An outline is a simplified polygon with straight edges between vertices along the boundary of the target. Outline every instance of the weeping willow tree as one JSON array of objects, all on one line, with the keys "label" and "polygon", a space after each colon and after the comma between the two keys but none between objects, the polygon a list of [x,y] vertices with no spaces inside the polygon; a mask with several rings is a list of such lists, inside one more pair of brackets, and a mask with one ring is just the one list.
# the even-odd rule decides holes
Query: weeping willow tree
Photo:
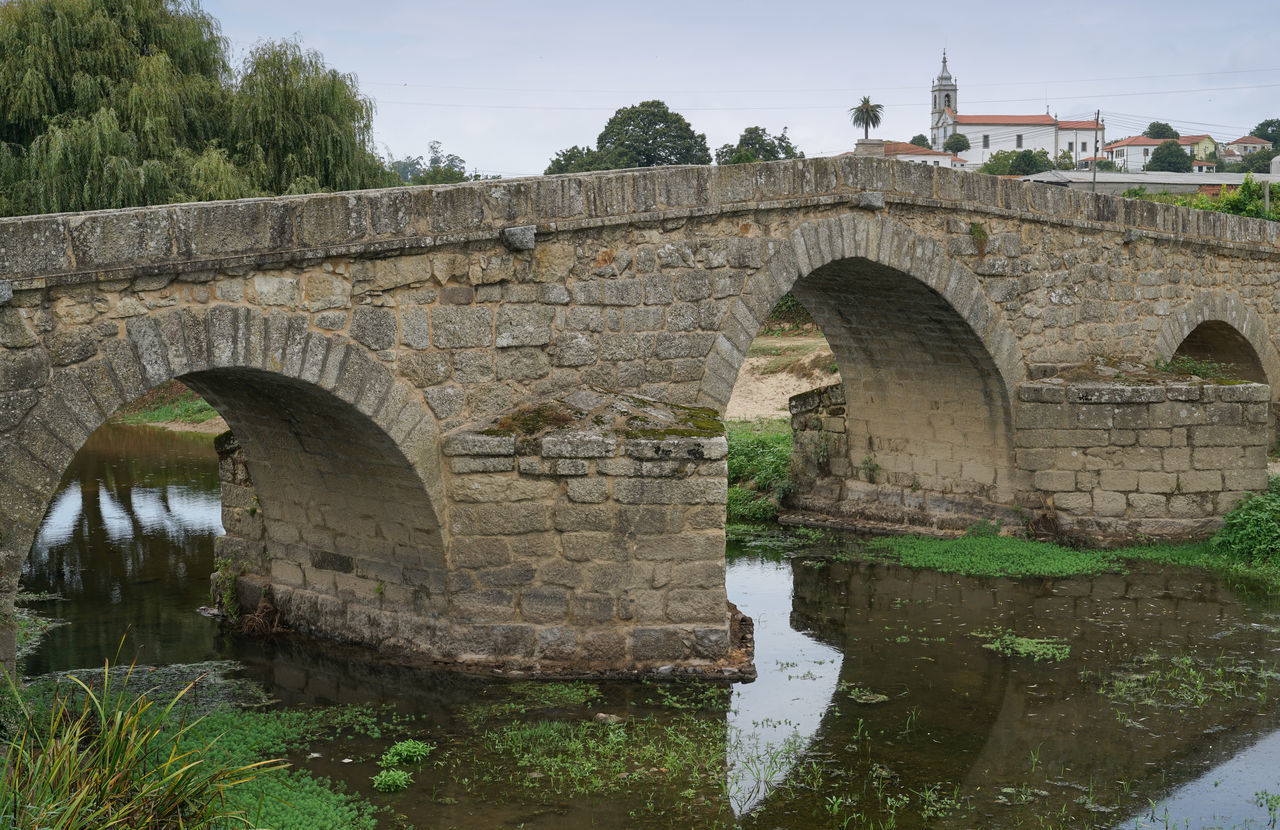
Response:
[{"label": "weeping willow tree", "polygon": [[0,214],[72,211],[185,201],[384,186],[397,181],[371,149],[372,102],[360,95],[354,78],[327,68],[321,56],[289,41],[259,44],[236,71],[230,68],[217,22],[195,4],[176,0],[12,0],[0,4]]}]

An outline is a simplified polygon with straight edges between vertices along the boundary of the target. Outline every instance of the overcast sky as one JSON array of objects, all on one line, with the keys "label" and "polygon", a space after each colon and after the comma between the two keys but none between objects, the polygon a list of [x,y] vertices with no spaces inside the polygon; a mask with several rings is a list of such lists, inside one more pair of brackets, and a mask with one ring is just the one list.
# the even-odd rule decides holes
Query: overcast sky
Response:
[{"label": "overcast sky", "polygon": [[203,0],[202,7],[220,21],[236,62],[258,40],[292,37],[323,55],[330,67],[356,75],[361,91],[376,102],[375,137],[381,152],[399,157],[425,154],[432,139],[466,160],[468,168],[506,176],[540,174],[557,151],[575,144],[590,145],[616,109],[657,97],[685,116],[714,150],[752,124],[787,133],[809,157],[852,150],[858,134],[849,124],[847,110],[865,95],[885,105],[883,123],[872,136],[904,141],[929,129],[929,89],[945,47],[957,82],[960,112],[970,114],[1031,114],[1049,111],[1064,119],[1084,119],[1101,108],[1110,140],[1139,133],[1151,119],[1167,121],[1184,133],[1208,132],[1221,142],[1239,138],[1265,118],[1280,117],[1280,64],[1270,0],[1241,13],[1181,0],[1133,4],[991,2],[987,3],[812,1],[781,3],[648,0],[634,3],[473,0],[461,2],[294,0]]}]

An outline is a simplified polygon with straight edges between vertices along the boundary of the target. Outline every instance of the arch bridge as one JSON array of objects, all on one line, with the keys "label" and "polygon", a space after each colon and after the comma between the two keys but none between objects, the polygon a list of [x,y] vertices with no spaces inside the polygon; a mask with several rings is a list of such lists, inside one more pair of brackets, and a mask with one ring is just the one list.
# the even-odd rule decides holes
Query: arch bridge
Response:
[{"label": "arch bridge", "polygon": [[[841,384],[793,403],[804,509],[847,518],[952,528],[983,518],[1030,520],[1093,539],[1202,536],[1244,492],[1264,487],[1272,381],[1280,368],[1275,338],[1278,224],[919,166],[849,156],[724,167],[678,167],[0,220],[0,593],[10,609],[23,561],[61,474],[85,439],[122,404],[175,377],[203,394],[226,418],[236,438],[221,441],[226,536],[220,542],[295,628],[445,661],[595,669],[724,664],[735,659],[723,567],[726,447],[719,421],[750,343],[775,303],[791,290],[821,324],[839,364]],[[1175,354],[1233,364],[1247,385],[1160,381],[1140,366]]]}]

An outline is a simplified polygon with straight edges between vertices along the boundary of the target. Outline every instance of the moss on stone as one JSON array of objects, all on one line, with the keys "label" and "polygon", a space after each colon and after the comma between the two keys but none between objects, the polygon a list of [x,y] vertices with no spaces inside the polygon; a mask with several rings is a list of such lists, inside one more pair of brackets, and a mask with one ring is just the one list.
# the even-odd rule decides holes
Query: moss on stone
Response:
[{"label": "moss on stone", "polygon": [[495,429],[503,431],[493,434],[505,434],[532,435],[547,429],[554,429],[566,426],[574,422],[576,416],[566,409],[551,403],[543,403],[535,406],[520,406],[515,412],[505,415],[496,422]]}]

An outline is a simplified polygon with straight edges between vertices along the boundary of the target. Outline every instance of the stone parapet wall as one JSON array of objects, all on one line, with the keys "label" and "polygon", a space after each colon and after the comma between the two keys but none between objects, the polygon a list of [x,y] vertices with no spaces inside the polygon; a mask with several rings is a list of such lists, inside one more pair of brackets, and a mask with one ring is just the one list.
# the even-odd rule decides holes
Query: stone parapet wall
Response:
[{"label": "stone parapet wall", "polygon": [[1270,423],[1270,387],[1263,384],[1216,385],[1211,383],[1178,383],[1127,385],[1119,382],[1075,383],[1051,379],[1021,384],[1015,414],[1016,464],[1031,475],[1033,488],[1044,496],[1063,531],[1095,541],[1117,541],[1148,537],[1163,539],[1203,538],[1221,526],[1221,516],[1233,508],[1242,496],[1266,487],[1266,451],[1273,438]]}]

